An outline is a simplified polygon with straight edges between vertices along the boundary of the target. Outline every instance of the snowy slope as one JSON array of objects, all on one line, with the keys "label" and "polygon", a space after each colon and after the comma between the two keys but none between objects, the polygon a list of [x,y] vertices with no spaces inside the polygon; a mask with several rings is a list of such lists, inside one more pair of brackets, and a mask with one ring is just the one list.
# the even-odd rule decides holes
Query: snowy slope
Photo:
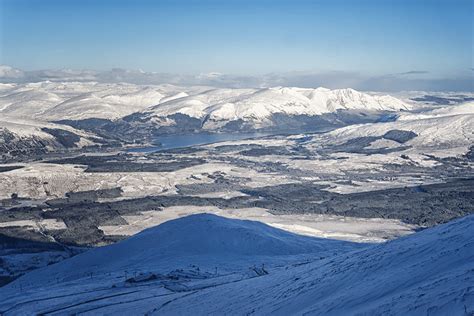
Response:
[{"label": "snowy slope", "polygon": [[88,146],[97,145],[103,141],[101,138],[93,134],[72,128],[68,126],[46,122],[36,121],[10,117],[0,117],[0,158],[7,160],[12,157],[31,158],[36,154],[59,150],[69,148],[82,148]]},{"label": "snowy slope", "polygon": [[102,91],[87,93],[81,95],[67,100],[54,106],[41,114],[40,117],[46,120],[59,120],[65,117],[68,119],[100,118],[114,119],[140,110],[156,103],[160,102],[164,95],[158,91],[152,88],[144,88],[137,91],[137,89],[126,89],[122,87],[113,92],[109,92],[109,88]]},{"label": "snowy slope", "polygon": [[329,90],[324,88],[308,89],[289,87],[279,87],[259,89],[235,89],[200,87],[196,86],[180,87],[169,85],[144,86],[124,83],[70,82],[44,82],[17,84],[5,84],[0,87],[0,115],[46,121],[77,120],[95,118],[115,120],[130,116],[125,120],[138,125],[144,122],[152,123],[148,127],[169,125],[171,115],[182,114],[204,123],[202,128],[206,130],[216,130],[230,122],[246,122],[256,128],[277,125],[285,125],[284,120],[277,123],[270,121],[277,115],[292,117],[313,117],[345,110],[367,113],[391,111],[409,110],[412,106],[391,96],[367,94],[350,89]]},{"label": "snowy slope", "polygon": [[66,280],[79,279],[93,271],[94,275],[104,273],[131,270],[152,271],[164,273],[172,267],[177,268],[186,263],[200,263],[201,267],[213,268],[221,265],[229,268],[243,265],[247,268],[256,261],[260,261],[266,258],[290,257],[307,254],[316,254],[320,256],[348,251],[362,246],[359,244],[342,241],[328,240],[296,235],[289,232],[277,229],[260,222],[239,220],[226,218],[211,214],[197,214],[166,222],[158,226],[147,229],[130,238],[118,243],[105,247],[97,248],[47,269],[51,272],[39,270],[29,275],[28,281],[39,285],[49,280],[52,274]]},{"label": "snowy slope", "polygon": [[3,90],[0,99],[0,112],[5,115],[14,115],[20,117],[33,117],[33,115],[38,114],[63,101],[63,99],[57,95],[48,91],[26,88],[20,88],[18,89],[11,89],[7,91]]},{"label": "snowy slope", "polygon": [[216,89],[162,103],[158,105],[145,110],[148,116],[167,116],[179,113],[196,118],[207,117],[216,121],[230,121],[234,120],[255,121],[265,121],[275,114],[298,115],[307,115],[311,116],[334,112],[338,110],[386,111],[408,110],[411,106],[391,96],[374,96],[356,91],[352,89],[345,89],[331,90],[322,88],[308,89],[281,87],[276,88],[254,89]]},{"label": "snowy slope", "polygon": [[446,106],[441,108],[437,108],[432,110],[419,113],[405,113],[399,117],[399,120],[410,120],[417,119],[436,118],[449,116],[462,115],[474,115],[474,102],[467,102],[462,104]]},{"label": "snowy slope", "polygon": [[[416,136],[406,141],[376,140],[373,145],[382,148],[386,148],[404,146],[410,146],[417,151],[422,151],[429,148],[431,150],[441,150],[458,148],[460,153],[465,153],[474,143],[474,103],[471,103],[456,105],[425,112],[417,114],[405,113],[400,116],[398,120],[392,122],[376,123],[353,125],[338,129],[331,132],[314,137],[314,142],[316,146],[320,146],[321,142],[334,145],[346,144],[352,140],[364,137],[381,137],[390,131],[394,130],[398,131],[413,132]],[[459,152],[453,151],[453,155]]]},{"label": "snowy slope", "polygon": [[269,314],[364,315],[471,315],[474,311],[474,221],[474,215],[390,242],[333,258],[255,279],[206,290],[186,297],[164,307],[160,314],[184,313],[205,314]]},{"label": "snowy slope", "polygon": [[[418,314],[423,315],[456,315],[471,314],[474,310],[474,216],[470,216],[389,242],[373,246],[363,245],[353,249],[352,244],[320,239],[304,238],[251,222],[230,220],[208,215],[196,215],[163,224],[145,231],[125,241],[111,246],[95,249],[62,262],[33,272],[0,289],[0,311],[6,315],[48,313],[53,314],[186,314],[190,315],[227,314],[244,315],[253,313],[257,314],[392,315]],[[313,252],[313,258],[307,253],[309,261],[301,261],[300,253]],[[257,268],[261,258],[265,258],[265,267]],[[327,251],[328,247],[339,250],[337,255]],[[237,261],[241,263],[239,273]]]},{"label": "snowy slope", "polygon": [[9,118],[0,118],[0,131],[8,131],[12,133],[20,139],[25,138],[38,137],[47,140],[54,140],[54,136],[41,130],[45,128],[54,129],[59,129],[74,133],[81,137],[81,141],[78,143],[78,147],[81,147],[94,144],[86,138],[91,137],[95,137],[95,135],[82,131],[77,130],[69,126],[51,123],[34,121],[7,117]]},{"label": "snowy slope", "polygon": [[181,97],[181,88],[169,85],[155,86],[142,86],[122,83],[112,84],[102,84],[94,82],[37,82],[39,83],[13,84],[0,89],[0,115],[5,115],[47,121],[70,119],[98,118],[115,119],[141,110],[147,107],[159,103],[161,99],[170,100],[175,96]]}]

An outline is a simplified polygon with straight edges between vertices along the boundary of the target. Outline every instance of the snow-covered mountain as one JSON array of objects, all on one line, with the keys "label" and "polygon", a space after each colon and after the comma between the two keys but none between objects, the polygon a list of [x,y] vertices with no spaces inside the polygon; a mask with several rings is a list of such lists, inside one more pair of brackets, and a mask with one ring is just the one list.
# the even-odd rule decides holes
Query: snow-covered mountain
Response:
[{"label": "snow-covered mountain", "polygon": [[455,105],[447,106],[426,111],[418,113],[403,113],[399,118],[399,120],[408,120],[421,119],[436,118],[452,116],[461,115],[474,115],[474,102],[466,102]]},{"label": "snow-covered mountain", "polygon": [[[468,148],[472,140],[472,113],[474,106],[473,102],[434,109],[413,109],[412,105],[393,97],[359,92],[352,89],[329,90],[324,88],[310,89],[281,87],[258,89],[234,89],[199,87],[180,87],[171,85],[145,86],[121,83],[108,84],[93,82],[39,82],[22,84],[0,84],[0,116],[3,122],[20,119],[41,124],[48,122],[67,124],[78,130],[128,142],[154,141],[157,137],[168,134],[178,134],[227,131],[234,132],[246,131],[283,132],[298,133],[312,131],[324,131],[344,127],[324,136],[334,144],[344,142],[356,137],[379,137],[391,130],[411,131],[419,136],[407,142],[404,146],[434,146],[441,144]],[[380,148],[398,145],[398,141],[375,139],[371,147]],[[387,120],[392,122],[371,124],[375,122]],[[359,123],[372,123],[364,125]]]},{"label": "snow-covered mountain", "polygon": [[5,315],[49,313],[54,314],[191,314],[195,315],[222,314],[323,314],[327,315],[354,314],[374,315],[387,314],[469,314],[474,312],[474,293],[471,285],[474,277],[474,216],[470,216],[379,245],[367,245],[298,236],[255,222],[226,219],[211,215],[201,214],[175,220],[147,230],[118,244],[94,249],[56,264],[33,271],[0,289],[0,311]]},{"label": "snow-covered mountain", "polygon": [[7,161],[12,158],[32,159],[36,155],[54,151],[76,148],[83,148],[89,146],[95,146],[107,143],[108,142],[96,135],[64,125],[45,122],[28,120],[8,117],[0,117],[0,160]]},{"label": "snow-covered mountain", "polygon": [[102,84],[95,82],[47,82],[20,84],[1,84],[0,89],[0,115],[5,115],[46,121],[67,120],[78,120],[90,118],[117,119],[161,102],[162,99],[169,100],[176,95],[180,96],[181,88],[169,85],[153,86],[142,86],[122,83],[112,84]]},{"label": "snow-covered mountain", "polygon": [[381,96],[358,92],[352,89],[329,90],[324,88],[310,89],[280,87],[260,89],[236,89],[193,87],[179,87],[171,85],[145,86],[121,83],[108,84],[93,82],[44,82],[17,84],[1,84],[0,89],[0,115],[47,121],[72,120],[82,120],[92,118],[116,120],[126,117],[126,121],[138,123],[146,122],[155,127],[178,124],[172,117],[180,114],[198,121],[204,130],[214,130],[232,122],[240,122],[256,128],[279,124],[284,128],[285,122],[281,120],[277,123],[271,120],[277,116],[300,117],[313,117],[343,111],[374,112],[397,111],[410,109],[410,105],[391,96]]},{"label": "snow-covered mountain", "polygon": [[322,315],[427,315],[469,315],[474,313],[474,290],[472,286],[474,279],[474,215],[383,244],[290,269],[277,272],[269,275],[215,288],[211,288],[183,297],[159,310],[161,314],[185,313],[204,314],[243,314],[254,313],[258,314],[299,315],[307,314]]},{"label": "snow-covered mountain", "polygon": [[254,89],[214,89],[164,102],[152,107],[143,110],[142,118],[148,119],[168,117],[180,113],[204,122],[204,129],[213,129],[233,121],[249,122],[255,126],[260,127],[270,124],[274,115],[299,116],[316,116],[329,113],[334,113],[341,110],[347,110],[367,112],[376,111],[397,111],[410,109],[410,105],[390,96],[378,96],[366,94],[350,89],[331,90],[323,88],[311,89],[276,87],[277,88]]},{"label": "snow-covered mountain", "polygon": [[[166,222],[158,226],[147,229],[126,240],[106,247],[96,248],[62,263],[55,267],[56,275],[69,280],[80,279],[89,273],[100,274],[115,271],[137,270],[164,273],[171,267],[184,268],[190,263],[199,263],[201,268],[214,269],[216,264],[226,269],[239,269],[243,266],[246,268],[258,262],[273,261],[285,261],[290,257],[303,259],[309,254],[316,254],[323,256],[344,252],[358,248],[363,245],[342,241],[319,239],[295,234],[277,229],[260,222],[230,219],[210,214],[197,214]],[[50,281],[51,274],[39,272],[27,278],[31,281],[36,280],[37,284]]]},{"label": "snow-covered mountain", "polygon": [[396,121],[379,123],[359,124],[337,129],[328,133],[315,136],[313,141],[317,147],[323,143],[333,146],[339,146],[354,147],[356,142],[368,149],[381,149],[398,148],[402,146],[406,149],[412,148],[413,151],[422,152],[428,149],[430,153],[439,150],[453,155],[466,153],[474,143],[474,102],[464,103],[419,113],[412,113],[406,112],[401,114]]}]

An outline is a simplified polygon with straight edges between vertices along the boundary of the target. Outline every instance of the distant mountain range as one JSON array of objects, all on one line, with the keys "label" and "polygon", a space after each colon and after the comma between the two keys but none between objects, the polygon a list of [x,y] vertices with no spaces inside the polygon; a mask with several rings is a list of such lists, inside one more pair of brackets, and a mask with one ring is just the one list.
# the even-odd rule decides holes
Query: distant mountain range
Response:
[{"label": "distant mountain range", "polygon": [[228,89],[197,86],[189,87],[180,87],[172,85],[144,86],[123,83],[111,84],[92,82],[47,82],[19,84],[0,84],[0,114],[4,121],[17,119],[65,124],[94,133],[128,141],[137,141],[148,140],[160,135],[204,132],[270,130],[274,132],[323,130],[355,123],[376,121],[390,113],[411,109],[411,105],[388,95],[382,96],[359,92],[352,89],[329,90],[324,88],[308,89],[280,87],[260,89]]},{"label": "distant mountain range", "polygon": [[[154,86],[119,83],[110,84],[93,82],[46,82],[18,84],[14,83],[0,84],[0,144],[3,160],[25,153],[36,153],[101,146],[114,146],[126,143],[146,143],[159,141],[159,136],[173,134],[229,132],[246,132],[293,133],[325,131],[356,124],[395,121],[394,126],[411,124],[410,130],[415,128],[414,120],[433,118],[430,124],[444,130],[448,119],[436,120],[442,117],[467,114],[460,126],[472,124],[472,103],[431,111],[419,110],[419,104],[403,101],[392,96],[358,92],[352,89],[340,89],[332,90],[323,88],[309,89],[290,87],[279,87],[259,89],[231,89],[196,86],[182,87],[167,84]],[[447,131],[445,138],[448,143],[453,135]],[[413,123],[402,123],[407,120]]]},{"label": "distant mountain range", "polygon": [[24,84],[0,84],[0,113],[5,115],[27,117],[49,121],[62,119],[75,120],[93,118],[118,119],[133,113],[140,113],[145,117],[165,117],[179,113],[202,120],[206,118],[215,121],[231,121],[240,120],[261,122],[276,114],[313,116],[345,110],[372,111],[391,111],[408,110],[412,107],[403,101],[387,95],[383,96],[367,94],[350,89],[329,90],[324,88],[310,89],[281,87],[258,89],[232,89],[201,87],[180,87],[171,85],[143,86],[128,84],[102,84],[94,82],[81,83],[77,82],[62,83],[54,82],[41,82]]},{"label": "distant mountain range", "polygon": [[283,115],[291,117],[304,116],[315,116],[342,111],[359,111],[363,112],[378,111],[392,111],[409,110],[412,106],[391,96],[375,96],[349,89],[330,90],[325,88],[309,89],[277,87],[262,89],[213,89],[192,95],[184,95],[145,109],[139,114],[141,119],[145,120],[162,119],[179,113],[202,121],[204,129],[212,130],[232,122],[238,121],[249,123],[257,128],[272,124],[272,118],[276,115]]}]

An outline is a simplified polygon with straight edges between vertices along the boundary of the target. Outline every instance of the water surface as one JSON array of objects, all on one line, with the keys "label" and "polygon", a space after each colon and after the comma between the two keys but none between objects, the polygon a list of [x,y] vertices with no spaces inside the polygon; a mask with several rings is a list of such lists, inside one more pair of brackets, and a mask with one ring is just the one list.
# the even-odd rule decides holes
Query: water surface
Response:
[{"label": "water surface", "polygon": [[197,145],[203,145],[220,142],[240,140],[259,137],[266,136],[270,134],[260,133],[217,133],[213,134],[196,134],[163,136],[156,138],[156,142],[161,145],[149,146],[129,149],[128,152],[153,152],[171,149],[189,147]]}]

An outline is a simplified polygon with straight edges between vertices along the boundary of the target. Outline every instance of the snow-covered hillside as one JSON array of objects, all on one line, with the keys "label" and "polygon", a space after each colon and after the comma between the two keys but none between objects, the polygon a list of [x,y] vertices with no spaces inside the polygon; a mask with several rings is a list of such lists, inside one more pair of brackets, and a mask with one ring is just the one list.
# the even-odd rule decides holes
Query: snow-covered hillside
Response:
[{"label": "snow-covered hillside", "polygon": [[474,289],[472,285],[474,281],[474,216],[469,216],[462,219],[387,243],[294,268],[235,284],[209,289],[181,298],[176,302],[163,307],[159,314],[183,313],[206,314],[245,314],[249,313],[286,315],[291,314],[342,315],[346,314],[381,315],[406,315],[410,314],[425,315],[471,315],[474,311]]},{"label": "snow-covered hillside", "polygon": [[322,131],[351,124],[376,121],[386,116],[388,111],[399,113],[411,109],[411,105],[391,96],[363,93],[350,89],[329,90],[324,88],[308,89],[289,87],[238,89],[191,86],[181,87],[168,84],[154,85],[139,85],[124,83],[100,83],[92,81],[76,82],[41,81],[32,83],[12,83],[0,84],[0,116],[66,124],[111,138],[117,138],[130,143],[154,141],[159,135],[218,132],[239,132],[243,131],[290,132]]},{"label": "snow-covered hillside", "polygon": [[[262,124],[276,114],[312,116],[335,112],[340,110],[375,111],[396,111],[409,109],[410,105],[391,96],[380,96],[363,93],[350,89],[329,90],[324,88],[310,89],[280,87],[260,89],[236,89],[193,87],[179,87],[171,85],[143,86],[123,83],[71,82],[44,82],[17,84],[2,84],[0,91],[0,114],[11,116],[49,121],[62,120],[78,120],[92,118],[117,119],[135,113],[144,118],[157,118],[170,116],[178,113],[202,120],[221,122],[241,120]],[[213,125],[209,124],[208,128],[212,129]]]},{"label": "snow-covered hillside", "polygon": [[468,102],[455,105],[447,106],[419,113],[403,113],[397,120],[412,120],[416,119],[437,118],[450,116],[463,115],[474,115],[474,102]]},{"label": "snow-covered hillside", "polygon": [[20,117],[46,121],[70,119],[76,120],[90,118],[116,119],[159,103],[162,99],[169,100],[181,92],[181,88],[169,85],[153,86],[142,86],[122,83],[112,84],[102,84],[94,82],[45,82],[3,85],[0,90],[0,114],[16,117]]},{"label": "snow-covered hillside", "polygon": [[7,117],[0,117],[0,159],[7,160],[11,157],[18,157],[26,159],[32,158],[37,154],[71,148],[81,148],[105,143],[103,139],[93,134],[72,128],[68,126],[51,123]]},{"label": "snow-covered hillside", "polygon": [[254,222],[226,219],[210,215],[194,215],[157,226],[115,245],[94,249],[65,261],[32,272],[0,289],[0,311],[5,315],[48,313],[53,314],[191,314],[195,315],[220,314],[323,314],[327,315],[354,314],[374,315],[395,314],[470,315],[474,310],[474,293],[471,285],[474,277],[474,216],[470,216],[379,245],[362,245],[298,236]]},{"label": "snow-covered hillside", "polygon": [[432,154],[436,151],[446,151],[447,155],[465,154],[474,143],[474,103],[470,103],[460,104],[420,113],[403,113],[396,121],[388,122],[353,125],[342,128],[314,137],[315,146],[319,146],[323,143],[333,146],[343,146],[349,148],[359,145],[367,149],[378,149],[403,148],[418,152],[428,152]]},{"label": "snow-covered hillside", "polygon": [[374,96],[349,89],[330,90],[325,88],[309,89],[281,87],[276,88],[254,89],[215,89],[158,104],[143,111],[145,117],[164,117],[179,113],[195,118],[208,120],[208,128],[212,129],[217,122],[241,121],[249,121],[255,124],[265,124],[271,119],[273,115],[280,114],[291,116],[313,116],[331,113],[341,110],[374,111],[397,111],[410,109],[410,105],[390,96]]},{"label": "snow-covered hillside", "polygon": [[[362,244],[353,243],[342,241],[319,239],[305,236],[301,236],[269,226],[260,222],[225,218],[210,214],[197,214],[166,222],[158,226],[147,229],[128,239],[110,246],[94,249],[55,266],[54,275],[69,280],[80,279],[91,273],[98,274],[106,274],[110,272],[127,271],[151,271],[164,274],[170,267],[179,268],[185,268],[189,263],[199,264],[200,268],[214,269],[216,265],[228,270],[233,270],[267,261],[285,261],[291,256],[303,258],[311,254],[321,256],[325,256],[360,248]],[[34,282],[38,284],[49,282],[52,274],[43,272],[39,270],[28,276],[28,283]]]}]

